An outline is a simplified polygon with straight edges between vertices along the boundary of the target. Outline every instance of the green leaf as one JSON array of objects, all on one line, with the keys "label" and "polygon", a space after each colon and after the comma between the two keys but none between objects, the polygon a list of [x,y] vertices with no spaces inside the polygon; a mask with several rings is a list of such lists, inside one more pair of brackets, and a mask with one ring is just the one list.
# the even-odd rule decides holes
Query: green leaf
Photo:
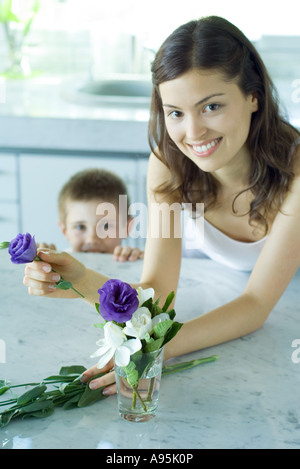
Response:
[{"label": "green leaf", "polygon": [[95,329],[96,328],[100,328],[103,329],[105,325],[105,323],[98,323],[94,324]]},{"label": "green leaf", "polygon": [[100,304],[99,303],[95,303],[95,307],[98,313],[99,315],[100,313],[99,308]]},{"label": "green leaf", "polygon": [[144,349],[146,353],[152,352],[156,350],[159,350],[162,346],[164,342],[164,337],[162,337],[158,339],[148,343],[145,345]]},{"label": "green leaf", "polygon": [[171,304],[173,300],[175,295],[174,291],[172,291],[167,297],[163,306],[162,309],[163,313],[164,311],[165,313]]},{"label": "green leaf", "polygon": [[81,393],[78,393],[78,394],[74,396],[70,399],[64,403],[63,408],[64,410],[68,410],[78,406],[78,401],[79,401],[81,397]]},{"label": "green leaf", "polygon": [[19,414],[19,411],[17,410],[13,410],[11,411],[2,413],[1,415],[0,413],[0,428],[5,426],[8,425],[11,420],[14,416]]},{"label": "green leaf", "polygon": [[51,408],[53,407],[53,404],[51,400],[43,399],[38,399],[35,401],[23,407],[22,406],[21,413],[29,413],[38,411]]},{"label": "green leaf", "polygon": [[11,388],[10,387],[9,385],[5,385],[5,386],[0,387],[0,395],[2,395],[7,391]]},{"label": "green leaf", "polygon": [[172,339],[178,332],[182,326],[183,325],[182,323],[174,322],[173,323],[170,329],[167,333],[164,340],[163,345],[164,345]]},{"label": "green leaf", "polygon": [[71,366],[65,366],[61,367],[60,372],[59,370],[59,375],[62,376],[78,374],[79,375],[85,372],[86,370],[87,369],[83,366],[79,365],[75,365]]},{"label": "green leaf", "polygon": [[135,387],[138,383],[139,379],[139,374],[136,368],[136,366],[134,362],[132,361],[130,361],[128,365],[124,367],[123,368],[126,373],[126,379],[128,383],[131,387]]},{"label": "green leaf", "polygon": [[85,407],[92,404],[93,403],[98,400],[106,398],[107,396],[103,395],[102,391],[106,386],[93,390],[89,388],[89,382],[104,375],[106,373],[99,373],[99,374],[90,379],[86,385],[83,393],[78,402],[78,407]]},{"label": "green leaf", "polygon": [[46,386],[44,385],[38,385],[40,386],[36,386],[23,394],[17,398],[17,405],[22,405],[26,404],[35,399],[39,397],[45,392],[46,388]]},{"label": "green leaf", "polygon": [[31,417],[40,418],[44,418],[50,416],[54,413],[54,407],[49,407],[48,409],[44,409],[33,412],[22,414],[21,415],[23,419]]},{"label": "green leaf", "polygon": [[165,336],[172,325],[173,323],[173,321],[169,319],[167,319],[165,320],[160,322],[155,325],[153,329],[153,335],[155,339],[157,339]]},{"label": "green leaf", "polygon": [[176,310],[172,309],[168,311],[167,310],[168,316],[169,314],[170,319],[174,320],[174,319],[176,315],[175,311]]},{"label": "green leaf", "polygon": [[57,288],[64,290],[72,289],[72,285],[71,282],[63,280],[62,280],[56,283],[56,285]]}]

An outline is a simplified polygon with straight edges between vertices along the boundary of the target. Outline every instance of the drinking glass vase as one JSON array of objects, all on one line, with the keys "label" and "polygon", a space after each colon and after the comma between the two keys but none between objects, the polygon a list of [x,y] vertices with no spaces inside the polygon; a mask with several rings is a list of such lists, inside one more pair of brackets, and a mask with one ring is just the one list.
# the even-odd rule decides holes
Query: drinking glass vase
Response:
[{"label": "drinking glass vase", "polygon": [[[120,416],[126,420],[137,422],[143,422],[152,419],[156,414],[158,405],[163,359],[163,348],[152,352],[132,355],[130,363],[127,367],[122,367],[115,365],[115,372],[117,388],[117,392],[118,408]],[[130,375],[133,369],[139,373],[136,381],[133,385]]]}]

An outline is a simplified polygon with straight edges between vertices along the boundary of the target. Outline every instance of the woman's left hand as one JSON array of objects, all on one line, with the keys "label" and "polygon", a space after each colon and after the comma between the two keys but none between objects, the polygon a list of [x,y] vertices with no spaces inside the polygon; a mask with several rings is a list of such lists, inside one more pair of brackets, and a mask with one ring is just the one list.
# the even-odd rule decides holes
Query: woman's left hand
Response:
[{"label": "woman's left hand", "polygon": [[[115,380],[115,372],[113,371],[114,363],[111,359],[103,368],[99,369],[96,365],[92,367],[84,372],[81,379],[83,383],[87,383],[90,379],[91,380],[89,384],[90,389],[97,389],[103,387],[105,387],[103,391],[103,395],[112,395],[117,392]],[[93,380],[92,378],[100,373],[104,373],[102,372],[106,372],[106,374],[99,378]]]}]

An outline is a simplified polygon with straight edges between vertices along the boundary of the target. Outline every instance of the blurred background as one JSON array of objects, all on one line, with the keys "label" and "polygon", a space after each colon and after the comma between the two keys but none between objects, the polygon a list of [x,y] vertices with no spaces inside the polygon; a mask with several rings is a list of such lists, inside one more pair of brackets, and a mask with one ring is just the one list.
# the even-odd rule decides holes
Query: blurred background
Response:
[{"label": "blurred background", "polygon": [[[282,2],[267,0],[253,0],[246,6],[238,0],[215,0],[211,2],[200,2],[196,0],[186,0],[180,3],[169,0],[112,0],[108,2],[100,0],[23,0],[0,0],[0,19],[2,23],[0,31],[0,69],[3,73],[9,68],[11,60],[11,52],[5,24],[5,9],[10,3],[12,11],[19,22],[9,21],[11,34],[20,37],[14,40],[17,48],[20,43],[21,30],[25,28],[29,18],[33,16],[23,41],[22,49],[24,73],[40,73],[42,77],[50,76],[79,78],[84,80],[97,79],[110,75],[142,75],[149,78],[150,65],[153,55],[161,43],[178,25],[201,16],[215,14],[224,17],[236,25],[254,42],[264,59],[294,120],[298,117],[292,101],[300,97],[296,90],[300,76],[300,49],[299,2],[288,0]],[[35,15],[31,14],[31,9],[35,10]]]},{"label": "blurred background", "polygon": [[145,183],[149,148],[147,138],[147,126],[151,88],[150,65],[155,53],[164,39],[181,23],[207,15],[223,16],[240,28],[259,50],[279,91],[283,110],[294,125],[300,128],[300,3],[293,0],[253,0],[247,4],[238,0],[216,0],[212,2],[160,0],[0,0],[0,238],[15,236],[15,231],[34,231],[40,241],[54,242],[63,247],[62,235],[58,233],[56,200],[59,189],[71,174],[86,167],[100,166],[117,171],[128,184],[132,202],[145,202]]}]

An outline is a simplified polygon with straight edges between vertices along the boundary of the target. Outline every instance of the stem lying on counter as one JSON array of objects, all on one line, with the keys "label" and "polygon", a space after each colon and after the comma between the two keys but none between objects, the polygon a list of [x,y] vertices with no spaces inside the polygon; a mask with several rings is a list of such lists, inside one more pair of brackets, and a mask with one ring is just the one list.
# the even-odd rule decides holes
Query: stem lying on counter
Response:
[{"label": "stem lying on counter", "polygon": [[[89,389],[89,382],[105,374],[105,372],[93,377],[86,383],[81,383],[81,377],[86,368],[82,366],[73,365],[75,366],[62,367],[58,375],[54,375],[47,378],[38,383],[27,383],[23,384],[9,385],[6,380],[0,380],[0,395],[9,391],[13,394],[12,390],[19,387],[30,387],[32,388],[19,396],[14,396],[9,399],[4,401],[0,401],[0,406],[5,407],[10,406],[0,413],[0,428],[9,424],[11,420],[18,417],[23,418],[31,417],[41,418],[49,416],[54,412],[55,407],[59,406],[66,410],[78,407],[85,407],[97,401],[108,397],[102,393],[105,386],[95,390]],[[163,366],[162,375],[166,375],[191,368],[204,363],[215,361],[219,356],[213,356],[167,366]],[[136,397],[144,404],[137,390],[136,391]],[[51,386],[55,389],[48,390],[46,386]]]}]

